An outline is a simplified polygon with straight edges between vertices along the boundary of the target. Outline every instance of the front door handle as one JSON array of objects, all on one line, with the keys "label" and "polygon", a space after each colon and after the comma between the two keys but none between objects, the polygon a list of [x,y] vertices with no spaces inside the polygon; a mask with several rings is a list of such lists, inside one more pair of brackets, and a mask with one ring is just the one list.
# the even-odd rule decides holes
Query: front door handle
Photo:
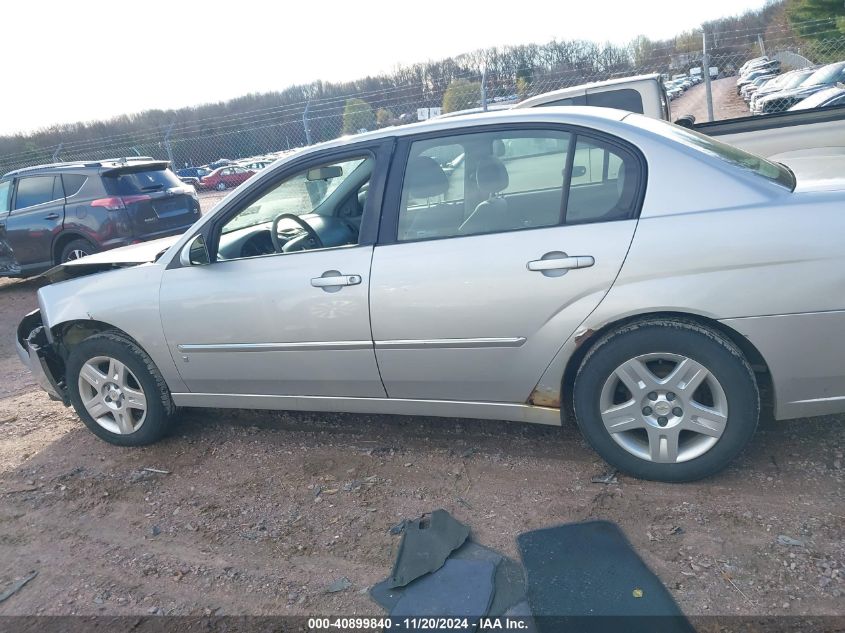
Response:
[{"label": "front door handle", "polygon": [[54,220],[59,218],[60,217],[59,214],[55,213],[51,213],[44,217],[44,219],[49,220]]},{"label": "front door handle", "polygon": [[531,271],[540,271],[567,270],[591,267],[596,262],[592,256],[571,256],[555,253],[556,257],[549,257],[545,256],[541,259],[527,262],[527,268]]},{"label": "front door handle", "polygon": [[311,278],[311,286],[319,288],[329,288],[336,287],[357,285],[362,282],[361,276],[356,274],[348,275],[344,275],[337,271],[326,271],[321,277]]}]

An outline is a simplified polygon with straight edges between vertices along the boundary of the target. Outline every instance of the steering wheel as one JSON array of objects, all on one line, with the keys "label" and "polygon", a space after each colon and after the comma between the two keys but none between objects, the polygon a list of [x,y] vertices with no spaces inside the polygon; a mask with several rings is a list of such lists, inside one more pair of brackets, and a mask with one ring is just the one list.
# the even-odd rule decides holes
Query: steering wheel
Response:
[{"label": "steering wheel", "polygon": [[271,231],[271,237],[274,249],[276,253],[283,253],[284,246],[281,242],[278,235],[278,225],[283,219],[288,219],[293,221],[303,229],[313,244],[315,248],[323,248],[323,242],[315,230],[304,220],[298,216],[290,213],[282,213],[273,220]]}]

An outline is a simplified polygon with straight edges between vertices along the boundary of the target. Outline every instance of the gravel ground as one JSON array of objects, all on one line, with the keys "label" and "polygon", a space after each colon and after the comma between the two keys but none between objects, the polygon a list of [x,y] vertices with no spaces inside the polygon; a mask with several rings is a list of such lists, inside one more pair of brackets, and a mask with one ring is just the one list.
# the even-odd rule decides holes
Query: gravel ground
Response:
[{"label": "gravel ground", "polygon": [[[0,615],[65,614],[379,614],[364,591],[389,573],[398,539],[387,532],[400,519],[443,507],[470,526],[475,539],[516,557],[515,536],[523,531],[566,522],[600,518],[616,521],[688,614],[845,614],[845,502],[843,493],[845,433],[841,417],[763,423],[750,449],[725,472],[699,484],[671,485],[638,481],[622,476],[610,486],[589,481],[607,468],[584,444],[575,429],[449,419],[210,410],[185,411],[171,437],[152,447],[126,450],[108,445],[89,433],[70,410],[48,399],[20,367],[9,343],[18,317],[34,305],[35,282],[8,282],[0,285],[0,365],[4,378],[0,402],[0,590],[34,570],[39,575],[0,607]],[[352,587],[329,595],[325,587],[344,576]]]},{"label": "gravel ground", "polygon": [[[750,116],[748,107],[741,97],[736,94],[736,76],[712,80],[711,85],[711,92],[714,108],[714,120],[722,120]],[[680,97],[671,103],[671,111],[673,121],[682,115],[693,114],[697,123],[707,122],[708,118],[705,85],[701,83],[690,88]]]}]

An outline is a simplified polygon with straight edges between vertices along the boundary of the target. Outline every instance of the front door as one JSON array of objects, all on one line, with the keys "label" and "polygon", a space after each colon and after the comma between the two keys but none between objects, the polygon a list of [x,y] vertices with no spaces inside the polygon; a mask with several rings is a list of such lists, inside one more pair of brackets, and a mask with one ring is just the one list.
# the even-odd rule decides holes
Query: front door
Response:
[{"label": "front door", "polygon": [[[557,351],[605,296],[621,267],[636,226],[643,186],[639,155],[633,150],[604,137],[560,129],[511,128],[419,139],[399,147],[396,154],[407,162],[388,186],[383,235],[374,252],[371,295],[372,327],[379,367],[389,397],[500,402],[525,402]],[[388,204],[393,207],[393,227]]]},{"label": "front door", "polygon": [[370,329],[368,300],[374,231],[367,229],[369,218],[378,212],[379,196],[372,196],[384,161],[380,148],[364,147],[338,155],[323,154],[290,167],[274,179],[262,179],[213,219],[205,235],[211,263],[178,267],[165,271],[160,298],[164,331],[173,357],[188,389],[196,393],[266,395],[382,397],[386,396],[377,370]]}]

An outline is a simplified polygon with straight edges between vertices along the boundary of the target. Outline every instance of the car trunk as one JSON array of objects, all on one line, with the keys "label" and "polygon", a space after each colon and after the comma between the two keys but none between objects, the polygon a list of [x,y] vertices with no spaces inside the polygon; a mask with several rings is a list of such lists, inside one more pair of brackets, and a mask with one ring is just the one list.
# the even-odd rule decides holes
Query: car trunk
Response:
[{"label": "car trunk", "polygon": [[168,169],[166,162],[139,164],[105,170],[103,175],[108,193],[118,199],[115,203],[125,209],[136,236],[140,238],[170,231],[191,224],[199,215],[200,207],[193,188],[182,183],[174,173]]}]

